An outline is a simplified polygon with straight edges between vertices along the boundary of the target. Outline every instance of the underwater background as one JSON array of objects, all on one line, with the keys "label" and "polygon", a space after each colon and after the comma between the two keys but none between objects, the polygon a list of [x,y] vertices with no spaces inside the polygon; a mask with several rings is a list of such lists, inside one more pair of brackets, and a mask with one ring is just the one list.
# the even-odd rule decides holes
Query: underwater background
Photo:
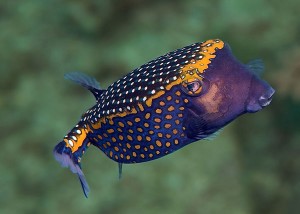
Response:
[{"label": "underwater background", "polygon": [[[294,214],[300,211],[300,28],[299,0],[250,0],[246,1],[236,0],[183,1],[175,0],[85,0],[47,0],[7,1],[0,2],[0,127],[1,131],[0,164],[0,213],[125,213],[204,214],[208,213],[237,214]],[[84,72],[96,78],[104,88],[135,68],[154,58],[181,47],[212,38],[219,38],[229,43],[235,56],[245,63],[259,57],[266,63],[263,78],[275,88],[276,93],[270,106],[257,113],[244,115],[229,125],[213,140],[194,143],[166,157],[151,162],[123,166],[123,178],[119,181],[117,165],[94,146],[89,149],[83,159],[83,170],[90,185],[91,191],[88,200],[84,197],[77,176],[59,165],[54,159],[52,153],[53,148],[78,121],[82,113],[94,104],[94,98],[88,90],[63,79],[64,73],[75,70]]]}]

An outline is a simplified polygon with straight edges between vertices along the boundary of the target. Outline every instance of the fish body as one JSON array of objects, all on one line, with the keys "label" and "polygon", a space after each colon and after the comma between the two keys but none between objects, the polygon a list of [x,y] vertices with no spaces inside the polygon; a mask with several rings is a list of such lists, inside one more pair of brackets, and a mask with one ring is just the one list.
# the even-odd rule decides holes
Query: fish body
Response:
[{"label": "fish body", "polygon": [[228,45],[221,40],[214,39],[184,47],[157,58],[143,65],[109,86],[106,90],[102,90],[96,80],[83,74],[77,73],[70,73],[65,76],[90,90],[96,98],[96,104],[85,112],[78,123],[54,149],[54,154],[57,160],[64,166],[70,168],[72,172],[77,173],[81,182],[86,197],[89,189],[81,169],[80,163],[83,153],[91,144],[97,147],[111,159],[119,163],[119,167],[124,163],[136,163],[154,160],[171,153],[191,143],[208,137],[242,114],[259,111],[270,103],[274,90],[269,84],[259,78],[255,72],[262,69],[262,63],[257,60],[245,65],[239,62],[233,55]]}]

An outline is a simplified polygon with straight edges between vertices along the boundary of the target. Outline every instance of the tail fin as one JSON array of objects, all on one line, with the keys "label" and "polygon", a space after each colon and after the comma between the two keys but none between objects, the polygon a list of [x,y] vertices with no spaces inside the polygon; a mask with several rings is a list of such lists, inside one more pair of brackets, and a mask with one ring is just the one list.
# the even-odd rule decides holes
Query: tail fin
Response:
[{"label": "tail fin", "polygon": [[[69,140],[65,138],[63,141],[56,145],[53,151],[55,159],[60,163],[62,167],[67,167],[68,169],[69,167],[72,172],[77,174],[79,179],[85,196],[88,197],[89,189],[89,187],[84,175],[84,174],[81,169],[81,166],[80,161],[83,154],[89,145],[88,139],[86,137],[80,145],[75,148],[73,148],[77,145],[74,145],[73,141]],[[79,142],[74,142],[77,143]]]}]

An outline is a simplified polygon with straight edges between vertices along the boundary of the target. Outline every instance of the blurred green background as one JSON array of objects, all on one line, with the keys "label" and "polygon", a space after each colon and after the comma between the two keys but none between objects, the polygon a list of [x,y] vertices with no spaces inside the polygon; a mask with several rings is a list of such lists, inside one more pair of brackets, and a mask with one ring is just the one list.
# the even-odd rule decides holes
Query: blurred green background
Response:
[{"label": "blurred green background", "polygon": [[[0,173],[0,213],[137,213],[192,214],[196,213],[249,214],[289,214],[299,213],[300,207],[300,21],[300,1],[292,0],[232,0],[186,1],[140,0],[68,0],[2,0],[0,4],[0,110],[1,122]],[[125,165],[122,179],[118,180],[117,165],[95,148],[90,147],[83,161],[83,169],[91,188],[90,198],[85,200],[77,177],[68,170],[60,167],[52,155],[52,149],[77,122],[81,114],[94,103],[94,98],[88,91],[63,79],[63,74],[70,71],[79,70],[95,77],[106,87],[133,69],[148,61],[169,51],[210,38],[219,38],[229,42],[235,55],[243,62],[259,57],[265,61],[266,70],[263,76],[277,91],[272,104],[259,113],[245,115],[233,122],[214,140],[195,143],[161,159],[143,164]]]}]

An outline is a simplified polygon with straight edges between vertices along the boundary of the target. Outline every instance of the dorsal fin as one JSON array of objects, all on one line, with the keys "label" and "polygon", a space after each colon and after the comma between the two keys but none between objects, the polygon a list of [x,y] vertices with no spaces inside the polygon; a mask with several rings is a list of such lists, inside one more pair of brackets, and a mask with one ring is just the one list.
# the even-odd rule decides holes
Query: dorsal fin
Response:
[{"label": "dorsal fin", "polygon": [[96,79],[85,74],[80,72],[69,72],[64,75],[64,78],[72,81],[86,88],[92,92],[96,98],[97,100],[99,97],[105,90],[101,90],[99,82]]}]

